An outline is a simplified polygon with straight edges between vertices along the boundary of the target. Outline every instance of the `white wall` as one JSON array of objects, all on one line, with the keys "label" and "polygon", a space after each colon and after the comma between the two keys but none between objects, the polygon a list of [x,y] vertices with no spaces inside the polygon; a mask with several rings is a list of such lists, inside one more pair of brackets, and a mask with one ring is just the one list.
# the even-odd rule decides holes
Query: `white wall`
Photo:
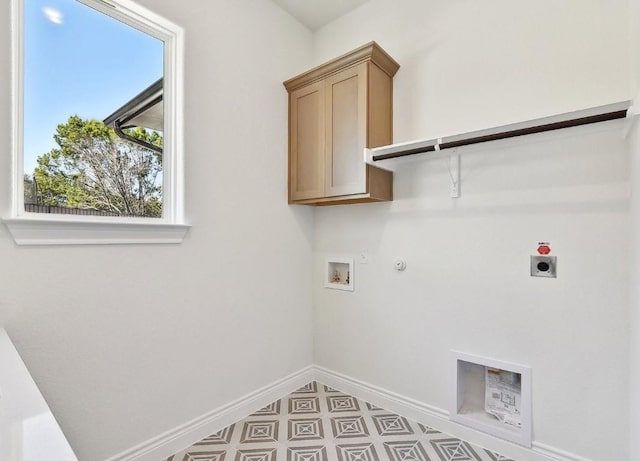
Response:
[{"label": "white wall", "polygon": [[[640,447],[637,442],[640,438],[640,374],[640,241],[637,237],[640,233],[640,131],[639,122],[636,118],[629,141],[632,163],[631,173],[632,179],[631,208],[631,232],[635,237],[632,242],[631,253],[630,302],[630,375],[629,388],[631,390],[629,410],[630,444],[630,459],[640,459]],[[630,45],[630,87],[636,101],[640,101],[640,0],[631,0],[629,16],[630,20],[629,39]],[[636,106],[635,111],[640,112]]]},{"label": "white wall", "polygon": [[640,438],[640,386],[640,244],[637,237],[640,231],[640,171],[640,128],[637,120],[629,143],[632,159],[631,173],[633,184],[631,203],[631,232],[634,237],[632,242],[630,254],[631,260],[630,293],[630,360],[629,364],[630,374],[629,388],[631,392],[629,405],[630,459],[640,459],[640,448],[637,442]]},{"label": "white wall", "polygon": [[[448,198],[448,172],[444,160],[411,164],[395,174],[393,203],[320,208],[316,211],[314,316],[316,363],[446,410],[453,389],[448,377],[450,348],[533,366],[534,440],[544,444],[598,461],[627,460],[628,373],[629,155],[623,136],[613,124],[606,125],[476,147],[462,157],[462,198],[455,200]],[[374,39],[402,65],[394,83],[395,142],[468,131],[628,99],[627,1],[474,2],[470,1],[373,0],[316,33],[316,64]],[[355,266],[355,293],[321,289],[322,262],[326,254],[357,255],[361,249],[369,250],[370,264]],[[552,280],[529,277],[529,258],[540,241],[550,241],[558,262],[558,279]],[[403,255],[409,264],[404,274],[392,271],[392,260]]]},{"label": "white wall", "polygon": [[[143,4],[186,28],[186,211],[193,228],[182,246],[117,246],[28,248],[15,246],[3,225],[0,231],[0,322],[9,332],[81,461],[102,460],[309,365],[312,361],[311,324],[312,209],[287,206],[287,103],[282,81],[311,64],[312,34],[273,4],[262,0],[208,0],[185,4],[171,0],[139,0]],[[4,23],[0,30],[0,183],[0,208],[8,210],[10,182],[10,91],[9,2],[2,1],[0,11]]]}]

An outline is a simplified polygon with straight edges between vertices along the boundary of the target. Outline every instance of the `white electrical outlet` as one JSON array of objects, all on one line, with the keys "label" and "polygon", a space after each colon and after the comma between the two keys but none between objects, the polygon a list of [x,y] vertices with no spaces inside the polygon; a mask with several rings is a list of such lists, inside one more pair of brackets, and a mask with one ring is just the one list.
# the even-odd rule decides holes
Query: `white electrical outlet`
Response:
[{"label": "white electrical outlet", "polygon": [[361,250],[359,254],[359,263],[362,264],[368,264],[369,260],[368,255],[368,251],[366,250]]}]

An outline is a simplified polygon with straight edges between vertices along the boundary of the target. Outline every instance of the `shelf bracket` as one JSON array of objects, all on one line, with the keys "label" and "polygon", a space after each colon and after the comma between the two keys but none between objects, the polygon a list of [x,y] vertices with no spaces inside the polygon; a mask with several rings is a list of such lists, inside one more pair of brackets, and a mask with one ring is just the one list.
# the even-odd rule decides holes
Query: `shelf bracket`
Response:
[{"label": "shelf bracket", "polygon": [[448,162],[448,166],[450,182],[450,198],[460,198],[460,162],[461,162],[459,154],[454,154],[449,157]]},{"label": "shelf bracket", "polygon": [[631,134],[633,133],[636,128],[638,123],[638,119],[640,118],[640,113],[637,112],[636,106],[632,106],[628,109],[627,116],[627,122],[624,129],[624,139],[628,139]]}]

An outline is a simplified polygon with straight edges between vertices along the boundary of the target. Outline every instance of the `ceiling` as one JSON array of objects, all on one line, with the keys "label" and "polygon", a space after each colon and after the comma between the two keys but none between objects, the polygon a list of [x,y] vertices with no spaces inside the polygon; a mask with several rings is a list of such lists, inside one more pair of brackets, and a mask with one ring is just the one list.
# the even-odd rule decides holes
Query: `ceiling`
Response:
[{"label": "ceiling", "polygon": [[272,0],[277,4],[306,26],[313,30],[317,30],[328,23],[367,2],[369,0]]}]

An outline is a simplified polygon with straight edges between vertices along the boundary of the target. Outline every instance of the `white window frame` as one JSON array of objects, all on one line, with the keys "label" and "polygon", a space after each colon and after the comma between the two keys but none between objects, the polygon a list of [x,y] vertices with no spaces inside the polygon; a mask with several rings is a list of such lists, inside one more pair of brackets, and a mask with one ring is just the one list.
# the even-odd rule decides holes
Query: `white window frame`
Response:
[{"label": "white window frame", "polygon": [[12,147],[13,157],[12,204],[11,215],[2,219],[18,245],[181,243],[190,226],[185,223],[184,215],[183,142],[183,75],[184,31],[181,27],[130,0],[76,0],[83,4],[146,33],[164,42],[164,83],[163,94],[164,116],[163,179],[163,218],[135,218],[46,214],[26,212],[24,206],[23,156],[24,82],[24,0],[12,0]]}]

